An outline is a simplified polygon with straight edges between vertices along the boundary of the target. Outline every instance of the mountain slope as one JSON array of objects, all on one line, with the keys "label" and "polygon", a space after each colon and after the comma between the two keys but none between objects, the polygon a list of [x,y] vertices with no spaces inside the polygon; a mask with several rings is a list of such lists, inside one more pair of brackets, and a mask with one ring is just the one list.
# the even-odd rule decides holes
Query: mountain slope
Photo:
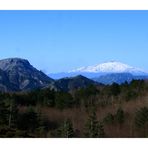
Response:
[{"label": "mountain slope", "polygon": [[90,85],[100,85],[100,84],[83,76],[79,75],[75,77],[73,77],[60,79],[56,81],[56,84],[57,88],[63,91],[68,91],[77,89],[82,88],[84,88]]},{"label": "mountain slope", "polygon": [[109,74],[101,76],[97,78],[93,78],[94,81],[105,84],[109,84],[116,83],[121,84],[127,81],[128,82],[132,82],[130,81],[135,80],[148,79],[148,76],[135,76],[129,73],[111,73],[113,74]]},{"label": "mountain slope", "polygon": [[109,74],[101,76],[97,78],[92,79],[94,80],[101,83],[106,84],[118,83],[119,84],[126,82],[125,81],[129,82],[133,80],[131,79],[134,79],[134,76],[132,74],[128,73],[118,73],[114,74]]},{"label": "mountain slope", "polygon": [[8,78],[6,73],[0,69],[0,91],[6,92],[8,89],[8,91],[12,91],[14,89],[16,88],[11,89],[13,88],[9,86],[11,86],[11,85]]},{"label": "mountain slope", "polygon": [[[30,64],[27,60],[18,58],[10,58],[8,59],[0,60],[1,77],[1,81],[0,83],[2,88],[2,86],[5,87],[5,91],[9,91],[9,90],[13,91],[28,90],[34,89],[37,88],[46,87],[50,84],[54,83],[54,80],[45,75],[43,72],[39,71]],[[2,90],[4,89],[0,89]]]},{"label": "mountain slope", "polygon": [[99,73],[101,72],[106,73],[137,73],[137,74],[141,73],[145,73],[144,71],[138,68],[133,67],[120,62],[112,61],[108,62],[107,62],[93,66],[82,67],[71,71],[69,72],[84,72]]},{"label": "mountain slope", "polygon": [[83,67],[72,70],[68,72],[58,73],[53,73],[49,74],[50,77],[55,79],[59,79],[65,77],[73,77],[78,75],[82,75],[88,78],[93,78],[109,74],[116,73],[129,73],[133,75],[148,75],[148,73],[143,70],[142,69],[133,67],[123,63],[114,61],[109,61],[111,62],[107,62],[95,65],[96,66],[91,66]]}]

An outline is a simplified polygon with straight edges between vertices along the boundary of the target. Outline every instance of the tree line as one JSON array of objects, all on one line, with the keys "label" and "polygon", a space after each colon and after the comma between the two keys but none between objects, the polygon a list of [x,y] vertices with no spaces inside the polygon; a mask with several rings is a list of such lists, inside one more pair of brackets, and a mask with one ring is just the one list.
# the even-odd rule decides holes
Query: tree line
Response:
[{"label": "tree line", "polygon": [[[130,83],[126,83],[120,85],[113,83],[112,85],[98,86],[97,87],[92,85],[85,88],[83,88],[69,92],[57,92],[53,90],[48,89],[39,89],[28,92],[12,93],[0,93],[0,137],[52,137],[71,138],[75,137],[100,138],[108,137],[105,127],[111,125],[118,125],[120,130],[128,118],[126,111],[121,107],[118,108],[114,114],[108,112],[102,120],[98,120],[96,112],[97,112],[97,108],[104,108],[108,107],[113,104],[118,102],[120,104],[128,102],[131,100],[135,100],[140,98],[144,96],[148,89],[148,83],[142,80],[134,80]],[[61,121],[53,121],[44,115],[39,109],[45,108],[51,108],[55,110],[61,110],[61,112],[66,109],[80,108],[87,113],[86,121],[82,129],[75,129],[73,122],[70,118],[67,117]],[[148,108],[146,103],[145,106],[137,109],[134,114],[134,122],[135,130],[141,134],[142,136],[147,137],[148,125]]]}]

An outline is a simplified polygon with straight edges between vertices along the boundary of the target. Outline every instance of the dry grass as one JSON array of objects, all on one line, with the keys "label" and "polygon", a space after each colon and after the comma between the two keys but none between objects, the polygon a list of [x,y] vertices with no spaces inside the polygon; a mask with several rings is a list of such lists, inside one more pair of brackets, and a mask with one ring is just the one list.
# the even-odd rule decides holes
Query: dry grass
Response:
[{"label": "dry grass", "polygon": [[[100,121],[109,113],[115,114],[118,108],[121,107],[125,112],[127,116],[126,119],[125,123],[122,126],[118,125],[106,125],[104,126],[107,137],[139,137],[135,131],[134,123],[134,115],[137,109],[142,108],[140,107],[148,106],[148,95],[147,95],[144,97],[135,99],[127,102],[123,102],[120,104],[121,103],[111,105],[104,107],[98,107],[96,112],[98,120]],[[53,108],[43,107],[45,108],[41,108],[41,113],[49,119],[50,121],[61,122],[65,119],[70,118],[73,123],[75,129],[82,131],[83,131],[85,123],[88,118],[88,114],[85,109],[77,108],[67,109],[61,110]]]}]

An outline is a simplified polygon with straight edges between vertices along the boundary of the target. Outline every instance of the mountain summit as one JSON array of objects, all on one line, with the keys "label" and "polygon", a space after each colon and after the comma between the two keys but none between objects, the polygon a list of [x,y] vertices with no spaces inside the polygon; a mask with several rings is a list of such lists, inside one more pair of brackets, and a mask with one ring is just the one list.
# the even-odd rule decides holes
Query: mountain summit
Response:
[{"label": "mountain summit", "polygon": [[55,81],[44,74],[44,73],[38,70],[31,65],[28,60],[17,58],[10,58],[8,59],[0,60],[0,78],[1,82],[0,86],[0,90],[7,91],[14,91],[29,90],[37,88],[40,88],[48,86],[54,82]]},{"label": "mountain summit", "polygon": [[65,77],[73,77],[78,75],[82,75],[88,78],[98,78],[100,76],[108,74],[121,74],[123,73],[128,74],[126,73],[131,74],[136,76],[139,75],[137,76],[141,75],[140,76],[144,75],[148,75],[148,73],[143,70],[139,68],[133,67],[123,63],[116,61],[108,61],[110,62],[106,62],[92,66],[88,66],[75,69],[67,72],[59,73],[53,73],[49,74],[50,77],[55,79],[59,79]]},{"label": "mountain summit", "polygon": [[68,91],[77,89],[82,88],[84,88],[91,85],[94,85],[99,86],[103,84],[101,84],[96,82],[81,75],[77,75],[79,76],[71,77],[63,78],[56,81],[56,84],[57,88],[58,88],[63,91]]},{"label": "mountain summit", "polygon": [[109,61],[111,62],[107,62],[103,63],[93,66],[82,67],[77,69],[75,69],[71,71],[69,71],[69,73],[74,72],[74,73],[77,72],[82,72],[97,73],[130,73],[134,74],[145,73],[142,69],[133,67],[123,63],[115,61]]},{"label": "mountain summit", "polygon": [[64,78],[59,80],[55,80],[49,77],[42,72],[38,70],[31,65],[28,60],[17,58],[10,58],[8,59],[0,60],[0,91],[5,92],[13,92],[26,91],[35,89],[40,88],[45,88],[50,87],[48,88],[56,90],[69,91],[75,89],[83,88],[88,86],[91,85],[98,85],[100,84],[83,76],[79,75],[75,77],[68,78]]}]

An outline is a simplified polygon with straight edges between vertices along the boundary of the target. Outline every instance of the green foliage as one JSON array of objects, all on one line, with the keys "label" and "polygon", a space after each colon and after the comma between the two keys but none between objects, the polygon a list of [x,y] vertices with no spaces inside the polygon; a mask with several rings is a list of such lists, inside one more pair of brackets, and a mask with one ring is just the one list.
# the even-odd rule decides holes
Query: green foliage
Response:
[{"label": "green foliage", "polygon": [[17,128],[21,130],[26,130],[27,131],[28,130],[32,132],[38,127],[39,123],[38,116],[36,112],[31,108],[32,109],[28,109],[25,113],[20,113],[18,116],[17,124]]},{"label": "green foliage", "polygon": [[24,94],[13,94],[12,98],[15,100],[16,104],[24,106],[31,106],[29,105],[36,106],[38,104],[45,106],[49,106],[53,107],[55,104],[55,93],[54,91],[49,89],[45,89],[41,90],[38,89]]},{"label": "green foliage", "polygon": [[[74,131],[72,122],[69,120],[65,120],[61,126],[61,121],[64,118],[68,118],[71,113],[73,115],[72,111],[79,110],[83,113],[86,111],[86,113],[90,112],[90,108],[99,108],[101,110],[110,105],[114,103],[118,105],[124,103],[128,103],[124,101],[128,101],[139,98],[143,100],[143,96],[146,95],[148,88],[147,82],[139,80],[135,80],[130,83],[126,83],[119,85],[115,83],[111,85],[101,86],[90,86],[86,88],[81,89],[68,92],[53,91],[49,89],[33,90],[35,91],[16,93],[0,93],[0,137],[69,137],[80,137],[84,136],[90,138],[105,137],[105,134],[103,125],[105,125],[105,129],[117,126],[119,131],[123,129],[119,127],[121,127],[126,126],[129,121],[124,112],[120,107],[115,114],[108,113],[103,120],[103,122],[98,121],[94,110],[91,112],[85,125],[80,125],[84,122],[78,123],[81,121],[79,118]],[[135,137],[137,132],[140,136],[140,134],[145,137],[147,136],[148,124],[148,108],[146,107],[138,109],[135,115],[134,122],[129,122],[137,127],[131,130],[131,132]],[[60,109],[65,109],[60,115]],[[38,109],[40,110],[40,112],[34,111]],[[130,115],[129,118],[133,119]],[[134,103],[132,100],[131,104]],[[30,105],[32,107],[30,110]],[[47,116],[50,114],[52,116]],[[75,120],[75,115],[73,119]],[[79,126],[81,127],[79,130]]]},{"label": "green foliage", "polygon": [[91,85],[85,88],[83,88],[75,92],[75,96],[76,104],[83,105],[86,107],[90,106],[94,106],[94,105],[96,102],[95,96],[98,94],[99,94],[99,90],[93,85]]},{"label": "green foliage", "polygon": [[113,115],[110,113],[108,113],[106,117],[105,117],[103,121],[105,122],[103,123],[109,124],[113,124],[113,123],[115,119],[114,115]]},{"label": "green foliage", "polygon": [[119,108],[116,113],[115,117],[116,119],[119,124],[123,124],[125,120],[125,115],[124,111],[120,108]]},{"label": "green foliage", "polygon": [[140,109],[136,112],[135,118],[135,122],[136,126],[140,128],[144,128],[145,126],[148,122],[148,108],[146,107],[144,107]]},{"label": "green foliage", "polygon": [[111,95],[116,96],[120,94],[120,86],[118,84],[114,83],[110,86],[110,89],[111,93],[110,91]]},{"label": "green foliage", "polygon": [[100,138],[104,138],[105,136],[104,127],[102,122],[99,122],[98,125],[98,134],[99,132],[98,137]]},{"label": "green foliage", "polygon": [[72,96],[68,93],[64,92],[57,92],[55,98],[55,106],[60,109],[68,108],[73,106],[74,102],[74,100]]},{"label": "green foliage", "polygon": [[134,89],[139,90],[143,89],[145,87],[145,83],[144,80],[134,80],[130,83],[130,87]]},{"label": "green foliage", "polygon": [[0,123],[1,127],[3,125],[8,125],[8,117],[9,115],[8,106],[6,106],[6,104],[2,101],[0,101]]},{"label": "green foliage", "polygon": [[41,105],[46,106],[53,107],[55,104],[55,94],[54,90],[50,90],[49,88],[47,89],[37,91],[37,98],[38,104],[43,104]]},{"label": "green foliage", "polygon": [[90,138],[95,138],[104,137],[105,135],[103,125],[102,123],[97,121],[97,119],[95,111],[92,111],[92,112],[89,116],[88,120],[85,126],[85,134],[84,132],[85,137]]},{"label": "green foliage", "polygon": [[58,131],[60,137],[65,138],[70,138],[74,137],[74,132],[72,123],[70,119],[65,120],[64,122]]},{"label": "green foliage", "polygon": [[36,94],[33,92],[30,93],[21,95],[17,94],[14,94],[12,97],[15,101],[17,105],[26,106],[31,106],[29,105],[34,106],[38,103],[37,102]]},{"label": "green foliage", "polygon": [[99,94],[99,90],[93,85],[91,85],[82,90],[85,92],[83,92],[86,96],[90,96],[94,95]]},{"label": "green foliage", "polygon": [[9,104],[9,128],[14,127],[16,127],[17,120],[18,114],[18,108],[14,100],[10,99]]},{"label": "green foliage", "polygon": [[129,100],[137,98],[138,94],[138,93],[132,90],[128,90],[125,94],[125,97],[126,101],[130,101]]},{"label": "green foliage", "polygon": [[121,109],[123,108],[118,108],[118,109],[115,115],[114,115],[110,113],[107,114],[103,121],[104,121],[104,123],[108,124],[119,123],[120,125],[124,123],[125,119],[125,114],[123,110]]}]

